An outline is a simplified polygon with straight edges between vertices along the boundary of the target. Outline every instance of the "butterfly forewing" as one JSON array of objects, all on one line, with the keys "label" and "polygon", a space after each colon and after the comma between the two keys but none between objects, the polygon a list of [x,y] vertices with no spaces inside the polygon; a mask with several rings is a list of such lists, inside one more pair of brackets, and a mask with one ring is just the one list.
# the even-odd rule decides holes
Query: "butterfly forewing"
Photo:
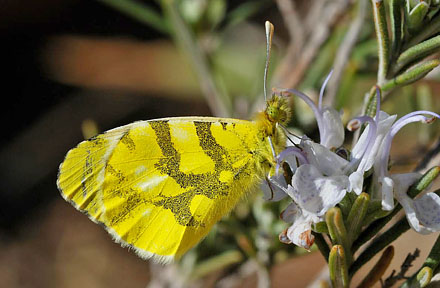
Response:
[{"label": "butterfly forewing", "polygon": [[260,172],[256,171],[256,162],[260,160],[256,155],[261,149],[261,137],[254,122],[231,119],[195,117],[191,118],[171,118],[137,122],[111,130],[92,139],[83,142],[69,152],[60,167],[58,185],[64,197],[80,210],[87,213],[92,220],[104,224],[117,241],[125,245],[130,245],[144,258],[154,257],[161,261],[167,261],[180,256],[199,241],[224,214],[228,213],[244,193],[257,184]]}]

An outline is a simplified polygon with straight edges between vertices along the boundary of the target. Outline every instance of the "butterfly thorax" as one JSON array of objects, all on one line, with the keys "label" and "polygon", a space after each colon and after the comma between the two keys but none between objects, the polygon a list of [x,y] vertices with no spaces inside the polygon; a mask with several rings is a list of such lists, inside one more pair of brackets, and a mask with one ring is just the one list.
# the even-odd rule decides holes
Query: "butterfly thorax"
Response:
[{"label": "butterfly thorax", "polygon": [[286,136],[284,131],[280,125],[287,125],[291,117],[291,111],[286,98],[274,94],[271,99],[267,101],[266,109],[257,114],[256,121],[261,138],[265,138],[265,141],[261,141],[261,145],[259,155],[262,159],[256,162],[261,170],[265,175],[272,168],[274,168],[276,160],[274,158],[272,148],[269,141],[271,141],[276,154],[280,153],[285,148],[286,142]]}]

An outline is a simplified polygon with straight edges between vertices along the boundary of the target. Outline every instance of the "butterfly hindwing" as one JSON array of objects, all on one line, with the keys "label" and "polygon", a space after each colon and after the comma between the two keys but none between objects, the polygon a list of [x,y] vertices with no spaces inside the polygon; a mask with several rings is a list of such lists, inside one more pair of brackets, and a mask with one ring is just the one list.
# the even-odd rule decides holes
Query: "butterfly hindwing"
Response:
[{"label": "butterfly hindwing", "polygon": [[137,122],[111,130],[92,139],[83,142],[69,152],[60,167],[58,185],[64,197],[80,210],[87,213],[92,220],[103,224],[119,243],[133,247],[139,255],[145,258],[153,257],[158,260],[165,262],[180,256],[199,241],[221,217],[231,210],[244,193],[256,185],[259,174],[256,168],[259,158],[254,156],[261,150],[258,131],[254,122],[241,120],[203,117],[182,117]]}]

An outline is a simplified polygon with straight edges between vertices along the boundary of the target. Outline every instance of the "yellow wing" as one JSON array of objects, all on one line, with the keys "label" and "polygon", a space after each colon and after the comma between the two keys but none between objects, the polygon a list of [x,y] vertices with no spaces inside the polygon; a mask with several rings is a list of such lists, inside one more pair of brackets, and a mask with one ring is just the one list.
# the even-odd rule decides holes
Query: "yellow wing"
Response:
[{"label": "yellow wing", "polygon": [[125,246],[130,246],[143,258],[153,257],[158,261],[167,262],[183,254],[200,240],[221,217],[230,211],[243,194],[255,186],[262,173],[259,164],[263,141],[254,122],[241,120],[205,117],[182,117],[137,122],[111,130],[92,139],[83,142],[69,152],[60,167],[57,183],[63,197],[70,202],[79,210],[86,213],[93,221],[103,224],[116,241]]}]

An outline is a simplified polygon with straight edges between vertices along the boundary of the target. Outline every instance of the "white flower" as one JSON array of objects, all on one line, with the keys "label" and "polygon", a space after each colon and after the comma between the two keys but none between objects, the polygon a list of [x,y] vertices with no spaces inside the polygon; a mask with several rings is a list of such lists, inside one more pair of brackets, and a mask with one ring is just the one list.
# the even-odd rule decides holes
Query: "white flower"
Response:
[{"label": "white flower", "polygon": [[367,126],[361,135],[358,141],[353,148],[351,155],[350,164],[345,171],[350,174],[350,181],[352,185],[352,189],[358,196],[362,191],[363,185],[364,173],[371,169],[378,154],[384,139],[396,118],[396,114],[391,116],[384,112],[377,109],[376,117],[374,119],[368,116],[358,117],[352,120],[348,125],[353,130],[353,126],[360,127],[362,123],[368,122]]},{"label": "white flower", "polygon": [[[306,102],[314,112],[319,130],[320,143],[316,143],[305,136],[294,146],[288,147],[278,155],[276,174],[268,179],[270,189],[266,189],[266,198],[276,201],[288,195],[293,201],[281,214],[282,219],[293,224],[279,238],[284,242],[291,242],[308,250],[315,240],[311,233],[312,225],[324,220],[325,213],[331,208],[336,206],[345,196],[347,192],[354,191],[358,196],[363,190],[364,174],[374,168],[372,193],[371,198],[381,200],[383,209],[388,210],[394,209],[394,197],[398,200],[404,208],[410,225],[417,231],[421,233],[428,233],[434,231],[440,231],[440,197],[434,193],[429,193],[413,201],[406,193],[408,187],[418,179],[421,175],[411,173],[407,174],[388,175],[388,161],[392,138],[406,124],[417,121],[428,122],[433,120],[424,115],[440,117],[437,113],[426,111],[413,112],[396,121],[396,115],[390,115],[380,110],[380,92],[377,88],[377,99],[376,114],[374,118],[367,116],[357,117],[350,122],[348,126],[351,130],[356,129],[367,123],[366,127],[353,148],[350,156],[344,158],[335,153],[335,148],[339,148],[344,143],[344,129],[341,116],[335,109],[328,107],[322,107],[322,99],[325,86],[331,74],[327,78],[320,93],[318,106],[309,97],[299,91],[292,89],[285,89],[279,91],[294,94]],[[279,175],[278,171],[282,162],[288,163],[293,173],[291,183],[287,183],[283,175]]]},{"label": "white flower", "polygon": [[349,184],[348,178],[341,175],[333,176],[324,176],[315,166],[308,164],[304,164],[298,168],[292,178],[292,185],[289,185],[285,191],[294,201],[281,215],[282,220],[293,223],[288,229],[285,236],[293,243],[308,250],[313,243],[313,235],[311,235],[311,229],[312,225],[324,220],[324,216],[327,210],[333,207],[340,202],[345,195]]},{"label": "white flower", "polygon": [[[327,210],[333,207],[343,199],[350,186],[349,178],[344,173],[349,162],[330,150],[342,146],[344,139],[344,129],[340,113],[329,107],[322,107],[322,99],[325,86],[328,81],[330,74],[325,81],[320,93],[318,106],[307,96],[299,91],[292,89],[281,90],[280,92],[287,92],[295,94],[307,103],[314,112],[317,122],[320,135],[320,144],[316,143],[305,137],[301,141],[297,147],[288,147],[278,155],[278,163],[286,161],[294,173],[291,182],[286,186],[285,180],[281,180],[275,176],[268,178],[271,184],[291,197],[293,201],[281,215],[282,219],[293,224],[279,238],[284,242],[291,242],[308,250],[313,243],[314,238],[311,232],[312,225],[322,221]],[[296,167],[296,158],[301,166]]]},{"label": "white flower", "polygon": [[[401,204],[405,211],[408,221],[413,229],[420,233],[424,234],[436,231],[440,231],[440,197],[434,193],[428,193],[421,197],[414,200],[407,195],[407,189],[421,176],[416,173],[411,173],[388,175],[388,164],[392,140],[399,130],[408,124],[414,122],[419,122],[430,123],[434,119],[440,117],[438,114],[428,111],[416,111],[408,114],[396,121],[396,115],[391,116],[380,110],[380,92],[378,89],[377,94],[377,112],[374,119],[370,117],[366,116],[355,118],[348,126],[360,127],[362,123],[368,122],[368,125],[362,134],[352,151],[349,170],[357,167],[355,171],[350,175],[351,188],[358,194],[362,191],[364,173],[374,167],[373,184],[371,199],[376,199],[381,200],[383,209],[390,211],[395,208],[394,197]],[[429,114],[431,117],[424,116]]]},{"label": "white flower", "polygon": [[330,150],[324,146],[307,139],[302,140],[299,146],[301,147],[309,163],[316,167],[324,175],[330,176],[333,175],[345,175],[344,171],[347,166],[349,162]]},{"label": "white flower", "polygon": [[420,174],[416,173],[407,173],[405,174],[396,174],[391,176],[392,181],[394,182],[394,194],[399,203],[401,204],[404,209],[409,224],[414,230],[422,234],[428,234],[434,232],[440,231],[440,198],[436,193],[430,192],[413,200],[407,194],[408,189],[414,182],[420,178]]},{"label": "white flower", "polygon": [[[392,140],[399,130],[408,124],[414,122],[420,122],[429,123],[433,121],[433,119],[440,117],[438,114],[428,111],[415,111],[404,116],[395,122],[384,137],[374,160],[374,186],[372,199],[382,199],[382,208],[387,211],[394,209],[394,198],[399,199],[396,195],[395,186],[398,185],[403,186],[400,184],[395,182],[392,177],[388,175],[388,164]],[[397,179],[402,180],[402,178],[395,175],[393,176]],[[424,115],[429,115],[434,117],[427,117]]]},{"label": "white flower", "polygon": [[[263,181],[261,185],[261,189],[263,192],[263,199],[267,201],[275,201],[273,202],[279,201],[287,197],[287,195],[284,190],[283,190],[279,187],[287,187],[287,184],[283,174],[277,174],[279,175],[274,175],[270,177],[270,181]],[[273,184],[276,183],[278,184]]]},{"label": "white flower", "polygon": [[[434,193],[428,193],[421,197],[414,200],[407,195],[407,189],[421,176],[416,173],[411,173],[388,175],[388,164],[392,140],[399,130],[408,124],[414,122],[419,122],[430,123],[434,119],[440,117],[438,114],[428,111],[416,111],[408,114],[396,121],[396,115],[391,116],[380,110],[380,94],[377,90],[377,113],[374,119],[370,117],[366,116],[356,118],[348,125],[360,127],[361,123],[368,122],[368,125],[362,134],[352,151],[350,165],[350,170],[357,166],[356,170],[350,175],[351,188],[358,194],[361,192],[363,183],[363,174],[374,166],[374,173],[373,177],[374,185],[372,191],[371,199],[376,199],[381,200],[383,209],[389,211],[395,208],[394,197],[401,204],[405,211],[409,223],[413,229],[420,233],[424,234],[436,231],[440,231],[440,197]],[[431,117],[424,116],[429,114]]]},{"label": "white flower", "polygon": [[350,121],[347,126],[350,131],[352,131],[361,127],[363,123],[369,123],[354,146],[351,154],[350,165],[348,165],[345,172],[351,175],[349,176],[352,190],[358,195],[362,192],[363,186],[364,173],[371,169],[382,145],[384,138],[388,134],[390,129],[396,118],[396,114],[391,116],[380,110],[380,90],[377,86],[376,91],[376,114],[374,118],[366,116],[357,117]]},{"label": "white flower", "polygon": [[317,123],[320,136],[320,144],[329,149],[334,148],[338,148],[343,144],[344,140],[344,128],[341,117],[340,113],[331,107],[322,107],[322,100],[326,84],[327,84],[333,72],[330,72],[324,82],[319,95],[319,100],[318,107],[308,96],[301,92],[297,90],[293,89],[283,89],[277,90],[281,93],[286,93],[293,94],[297,96],[303,100],[312,110],[315,116]]},{"label": "white flower", "polygon": [[349,184],[348,177],[343,175],[329,176],[324,176],[315,166],[308,164],[299,166],[292,178],[292,185],[289,185],[287,189],[287,193],[297,204],[302,209],[320,218],[324,215],[327,210],[333,207],[340,202],[345,195]]},{"label": "white flower", "polygon": [[301,209],[297,204],[291,203],[281,214],[280,216],[284,221],[290,223],[294,223],[280,235],[280,241],[288,244],[293,243],[298,246],[302,247],[308,250],[313,245],[314,241],[314,237],[311,233],[312,223],[319,220],[312,215]]}]

